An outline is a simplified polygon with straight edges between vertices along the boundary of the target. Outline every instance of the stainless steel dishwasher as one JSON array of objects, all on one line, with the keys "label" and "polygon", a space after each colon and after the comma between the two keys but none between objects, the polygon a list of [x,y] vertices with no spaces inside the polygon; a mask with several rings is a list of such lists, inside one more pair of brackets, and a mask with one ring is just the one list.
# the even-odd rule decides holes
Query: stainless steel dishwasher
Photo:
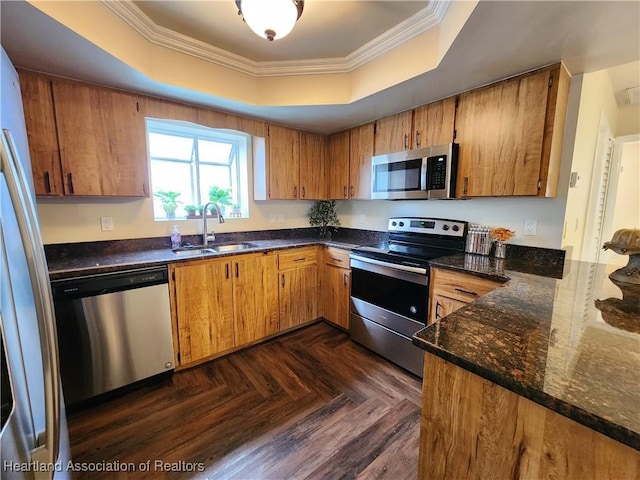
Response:
[{"label": "stainless steel dishwasher", "polygon": [[159,267],[80,277],[51,282],[56,314],[62,383],[66,404],[70,405],[152,376],[173,370],[173,350],[167,267]]}]

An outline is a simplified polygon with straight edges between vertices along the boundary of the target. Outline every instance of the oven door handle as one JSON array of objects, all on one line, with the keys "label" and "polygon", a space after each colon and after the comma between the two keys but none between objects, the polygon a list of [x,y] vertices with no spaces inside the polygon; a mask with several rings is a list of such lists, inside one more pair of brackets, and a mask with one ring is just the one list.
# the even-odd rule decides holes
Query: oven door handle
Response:
[{"label": "oven door handle", "polygon": [[350,267],[356,268],[396,278],[423,285],[428,285],[428,269],[423,267],[416,267],[388,262],[361,256],[354,254],[350,255],[351,260]]}]

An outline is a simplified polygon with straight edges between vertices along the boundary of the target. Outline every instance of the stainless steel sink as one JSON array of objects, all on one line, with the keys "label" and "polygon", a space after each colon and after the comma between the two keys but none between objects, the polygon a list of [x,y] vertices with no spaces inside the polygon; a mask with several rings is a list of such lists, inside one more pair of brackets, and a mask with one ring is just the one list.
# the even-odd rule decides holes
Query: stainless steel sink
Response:
[{"label": "stainless steel sink", "polygon": [[215,245],[215,244],[210,247],[213,250],[217,252],[228,252],[242,250],[256,247],[256,245],[251,243],[245,242],[238,242],[240,243],[225,244]]},{"label": "stainless steel sink", "polygon": [[175,255],[183,257],[184,256],[194,256],[210,254],[216,253],[216,251],[210,248],[195,248],[184,247],[180,248],[174,249],[172,251]]}]

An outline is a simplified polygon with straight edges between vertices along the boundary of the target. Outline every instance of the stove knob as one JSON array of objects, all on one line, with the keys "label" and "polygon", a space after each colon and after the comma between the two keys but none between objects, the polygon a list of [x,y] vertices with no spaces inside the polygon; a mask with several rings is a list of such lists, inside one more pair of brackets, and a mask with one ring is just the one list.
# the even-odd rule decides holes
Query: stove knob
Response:
[{"label": "stove knob", "polygon": [[452,228],[453,231],[458,232],[460,229],[458,225],[453,225]]},{"label": "stove knob", "polygon": [[392,224],[392,226],[395,226],[393,227],[397,226],[397,222],[393,221]]},{"label": "stove knob", "polygon": [[404,222],[400,222],[399,225],[401,227],[403,227],[405,225]]},{"label": "stove knob", "polygon": [[443,228],[444,231],[448,231],[449,229],[449,225],[445,224],[444,224],[442,228]]},{"label": "stove knob", "polygon": [[417,312],[417,308],[414,306],[410,306],[410,311],[412,314],[416,314]]}]

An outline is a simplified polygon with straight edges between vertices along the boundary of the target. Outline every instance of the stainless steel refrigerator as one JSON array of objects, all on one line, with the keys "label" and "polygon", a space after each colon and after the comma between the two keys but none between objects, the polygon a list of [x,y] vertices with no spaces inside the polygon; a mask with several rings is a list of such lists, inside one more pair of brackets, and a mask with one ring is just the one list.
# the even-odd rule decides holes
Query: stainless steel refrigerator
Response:
[{"label": "stainless steel refrigerator", "polygon": [[1,383],[0,478],[12,479],[69,478],[70,452],[65,412],[59,372],[56,327],[46,260],[38,223],[25,124],[18,76],[4,49],[0,48],[1,58],[0,113],[1,117],[0,208],[0,337]]}]

